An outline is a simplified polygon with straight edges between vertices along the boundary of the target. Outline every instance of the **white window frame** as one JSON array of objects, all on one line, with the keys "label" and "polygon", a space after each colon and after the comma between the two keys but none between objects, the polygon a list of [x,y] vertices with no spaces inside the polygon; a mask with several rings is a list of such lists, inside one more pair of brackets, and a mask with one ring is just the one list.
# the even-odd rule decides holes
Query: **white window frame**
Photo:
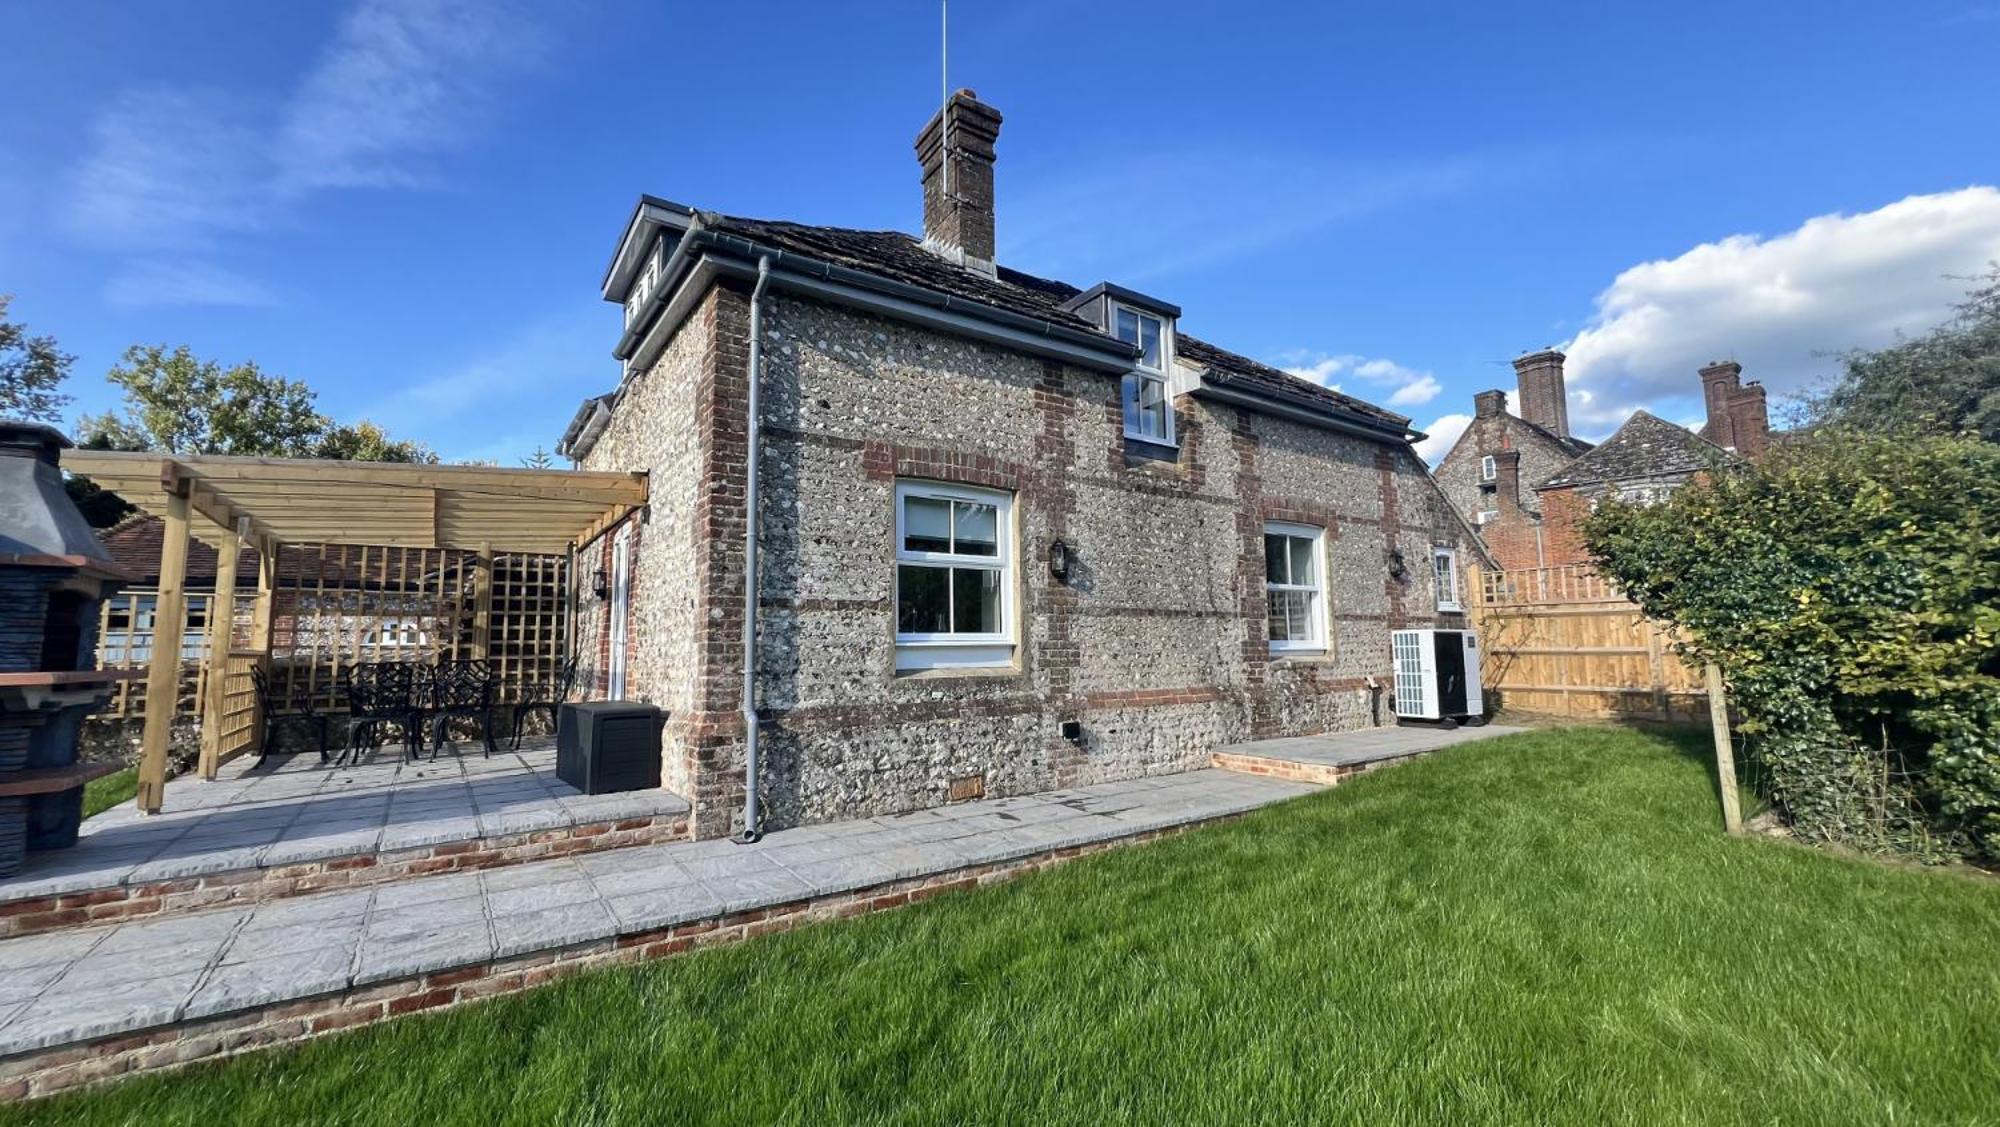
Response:
[{"label": "white window frame", "polygon": [[[1112,301],[1108,303],[1109,310],[1107,322],[1112,336],[1116,339],[1119,313],[1129,312],[1141,321],[1140,336],[1143,337],[1143,321],[1150,319],[1159,325],[1160,354],[1158,367],[1149,366],[1135,357],[1133,370],[1127,373],[1121,381],[1121,413],[1126,437],[1157,445],[1172,446],[1177,444],[1175,415],[1169,375],[1173,366],[1173,321],[1166,316],[1132,305]],[[1163,435],[1150,435],[1133,425],[1141,417],[1137,409],[1138,395],[1144,381],[1156,382],[1159,386],[1163,407]]]},{"label": "white window frame", "polygon": [[[1463,605],[1459,595],[1461,579],[1458,568],[1457,549],[1444,546],[1435,546],[1432,551],[1433,569],[1433,589],[1437,596],[1437,609],[1441,612],[1463,612]],[[1444,578],[1448,576],[1449,598],[1446,597]]]},{"label": "white window frame", "polygon": [[[890,609],[892,625],[900,619],[900,568],[913,564],[993,571],[999,573],[999,630],[989,632],[895,632],[897,671],[960,668],[1010,667],[1014,659],[1016,620],[1016,558],[1013,494],[1006,491],[930,481],[907,479],[896,482],[894,505],[894,555]],[[912,497],[988,505],[995,507],[996,555],[988,556],[910,550],[905,547],[905,506]]]},{"label": "white window frame", "polygon": [[1475,515],[1475,525],[1482,526],[1498,520],[1499,510],[1495,509],[1479,510]]},{"label": "white window frame", "polygon": [[1497,481],[1497,458],[1492,455],[1486,455],[1481,457],[1480,466],[1480,480],[1484,483],[1489,483]]},{"label": "white window frame", "polygon": [[1311,584],[1275,584],[1270,581],[1268,553],[1265,563],[1265,588],[1267,596],[1273,591],[1307,591],[1314,595],[1314,612],[1308,617],[1313,632],[1311,638],[1280,640],[1267,638],[1267,644],[1273,653],[1326,653],[1329,648],[1328,570],[1325,543],[1325,529],[1315,526],[1281,522],[1266,522],[1263,531],[1266,536],[1276,535],[1311,540],[1316,581]]}]

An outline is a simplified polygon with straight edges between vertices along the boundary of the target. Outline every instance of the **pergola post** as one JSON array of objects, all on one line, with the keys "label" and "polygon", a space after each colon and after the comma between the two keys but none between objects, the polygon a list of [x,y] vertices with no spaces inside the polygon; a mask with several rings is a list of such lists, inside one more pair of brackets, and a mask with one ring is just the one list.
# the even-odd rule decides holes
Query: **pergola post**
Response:
[{"label": "pergola post", "polygon": [[178,701],[182,641],[186,623],[185,572],[188,549],[189,491],[186,480],[166,481],[167,491],[152,644],[149,662],[136,802],[141,812],[156,815],[162,809],[171,731]]},{"label": "pergola post", "polygon": [[479,562],[474,575],[474,606],[472,648],[473,658],[483,660],[490,657],[491,602],[494,554],[490,544],[482,542],[478,557]]},{"label": "pergola post", "polygon": [[267,661],[272,648],[275,613],[274,607],[280,546],[276,539],[269,539],[258,546],[258,563],[257,592],[254,604],[250,646],[264,655]]},{"label": "pergola post", "polygon": [[241,539],[237,529],[226,529],[217,544],[218,558],[214,591],[210,599],[205,652],[203,658],[204,674],[202,682],[205,694],[198,769],[201,778],[213,781],[219,768],[226,695],[227,666],[233,639],[234,604]]}]

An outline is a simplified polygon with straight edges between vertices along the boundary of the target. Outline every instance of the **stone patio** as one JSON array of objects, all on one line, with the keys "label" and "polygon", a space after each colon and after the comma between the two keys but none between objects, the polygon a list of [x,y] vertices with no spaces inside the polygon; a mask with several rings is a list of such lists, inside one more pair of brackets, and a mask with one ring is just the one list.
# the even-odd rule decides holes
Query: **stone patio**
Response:
[{"label": "stone patio", "polygon": [[578,857],[301,897],[185,916],[55,932],[0,941],[0,1057],[319,996],[709,919],[1114,840],[1232,815],[1311,792],[1310,786],[1204,770],[1022,797],[966,803],[902,815],[782,831],[748,847],[725,840],[637,846]]},{"label": "stone patio", "polygon": [[382,749],[361,764],[329,768],[311,754],[275,757],[261,764],[249,756],[225,765],[212,783],[185,776],[169,783],[161,815],[144,816],[129,802],[87,820],[73,849],[32,854],[21,874],[0,881],[0,903],[252,869],[269,869],[351,855],[383,853],[604,822],[684,816],[689,804],[662,790],[587,796],[555,778],[553,740],[542,737],[485,758],[477,744],[457,745],[434,759],[405,760],[399,749]]}]

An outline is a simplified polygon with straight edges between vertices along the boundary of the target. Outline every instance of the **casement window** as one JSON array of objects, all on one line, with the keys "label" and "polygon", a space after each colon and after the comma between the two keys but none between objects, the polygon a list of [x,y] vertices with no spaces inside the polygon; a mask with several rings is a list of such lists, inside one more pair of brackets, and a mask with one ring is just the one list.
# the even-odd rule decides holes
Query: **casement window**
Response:
[{"label": "casement window", "polygon": [[1499,515],[1499,510],[1481,510],[1475,514],[1475,524],[1482,526],[1497,520]]},{"label": "casement window", "polygon": [[1269,644],[1272,652],[1324,651],[1326,647],[1326,617],[1324,543],[1324,530],[1309,526],[1274,523],[1265,525],[1264,542],[1267,585]]},{"label": "casement window", "polygon": [[1435,547],[1433,553],[1436,598],[1438,611],[1457,612],[1463,610],[1459,595],[1456,550],[1448,547]]},{"label": "casement window", "polygon": [[1008,665],[1013,658],[1013,573],[1012,496],[1004,492],[928,482],[905,481],[896,486],[896,636],[898,669],[917,669]]},{"label": "casement window", "polygon": [[1497,462],[1495,457],[1491,455],[1482,456],[1480,464],[1480,481],[1485,482],[1493,482],[1497,480]]},{"label": "casement window", "polygon": [[1174,443],[1174,423],[1167,382],[1171,342],[1165,321],[1159,316],[1122,305],[1112,307],[1113,334],[1118,339],[1138,346],[1140,350],[1135,369],[1123,378],[1123,409],[1125,433],[1129,437],[1162,444]]}]

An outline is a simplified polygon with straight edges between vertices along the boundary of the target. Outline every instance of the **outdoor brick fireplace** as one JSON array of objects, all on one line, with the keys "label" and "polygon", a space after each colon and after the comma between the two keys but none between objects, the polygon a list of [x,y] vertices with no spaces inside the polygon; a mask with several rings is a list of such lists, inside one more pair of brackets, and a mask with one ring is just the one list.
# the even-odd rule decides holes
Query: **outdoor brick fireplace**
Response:
[{"label": "outdoor brick fireplace", "polygon": [[58,452],[71,444],[55,430],[36,424],[0,420],[0,876],[18,872],[29,850],[68,848],[77,840],[85,781],[116,769],[115,765],[78,765],[78,734],[83,719],[104,704],[121,672],[93,669],[99,601],[124,580],[66,493],[58,466]]}]

